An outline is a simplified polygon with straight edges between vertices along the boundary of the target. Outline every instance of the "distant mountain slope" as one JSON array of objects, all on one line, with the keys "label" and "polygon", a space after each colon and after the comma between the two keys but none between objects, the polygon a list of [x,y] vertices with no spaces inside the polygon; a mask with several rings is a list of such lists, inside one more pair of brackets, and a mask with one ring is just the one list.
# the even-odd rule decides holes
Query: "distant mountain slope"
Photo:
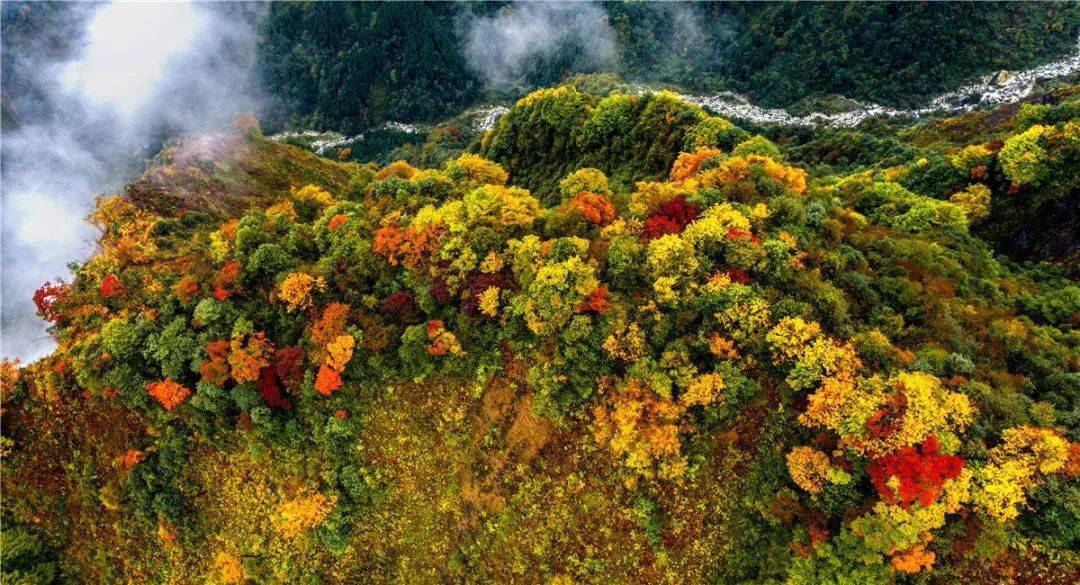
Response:
[{"label": "distant mountain slope", "polygon": [[786,105],[804,98],[833,93],[890,106],[908,107],[921,106],[929,96],[955,88],[973,77],[999,69],[1018,69],[1074,51],[1080,31],[1080,4],[1073,2],[1034,3],[1018,2],[971,3],[967,2],[785,3],[739,5],[745,26],[737,36],[736,47],[720,67],[737,88],[767,105]]},{"label": "distant mountain slope", "polygon": [[[596,21],[579,33],[596,39],[531,38],[543,27],[537,22],[507,20],[504,25],[520,27],[503,38],[472,39],[513,66],[519,76],[507,82],[513,92],[558,82],[579,71],[609,71],[635,81],[677,84],[694,91],[738,90],[765,106],[787,106],[832,94],[899,107],[921,105],[930,96],[954,88],[976,76],[1045,62],[1074,50],[1080,29],[1080,5],[1074,2],[1038,3],[883,2],[879,3],[695,3],[609,2],[589,14]],[[464,31],[473,21],[506,13],[514,8],[496,3],[471,5],[411,4],[280,3],[273,5],[263,25],[259,72],[269,92],[285,99],[285,110],[271,122],[274,127],[289,119],[304,127],[356,133],[387,120],[428,121],[443,118],[466,107],[486,93],[505,94],[506,86],[485,87],[477,64],[469,61],[462,49]],[[614,54],[600,60],[582,58],[593,42],[614,42]],[[503,21],[489,20],[489,28]]]},{"label": "distant mountain slope", "polygon": [[334,2],[300,3],[273,3],[261,28],[262,39],[257,60],[258,74],[270,94],[284,101],[284,115],[302,120],[305,127],[357,133],[388,120],[428,120],[447,116],[459,111],[479,94],[480,84],[467,70],[454,33],[452,20],[458,9],[453,3],[354,3]]},{"label": "distant mountain slope", "polygon": [[300,181],[338,192],[345,191],[353,172],[358,168],[356,164],[344,164],[304,151],[263,139],[253,118],[243,116],[238,119],[252,135],[224,133],[180,137],[168,144],[124,190],[125,197],[140,208],[164,215],[174,215],[185,212],[211,213],[219,217],[235,215],[253,205],[281,197]]}]

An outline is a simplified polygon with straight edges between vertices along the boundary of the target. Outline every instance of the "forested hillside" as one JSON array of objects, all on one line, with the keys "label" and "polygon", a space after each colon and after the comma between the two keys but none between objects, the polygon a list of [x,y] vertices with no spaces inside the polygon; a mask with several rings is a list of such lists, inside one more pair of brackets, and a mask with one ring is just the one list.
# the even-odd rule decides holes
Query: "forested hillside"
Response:
[{"label": "forested hillside", "polygon": [[477,97],[481,84],[469,74],[455,38],[452,21],[459,8],[451,3],[286,3],[274,3],[262,26],[263,39],[258,56],[258,75],[270,94],[283,100],[287,113],[302,117],[306,126],[356,133],[387,120],[431,120],[450,116]]},{"label": "forested hillside", "polygon": [[[999,69],[1032,67],[1077,51],[1080,3],[691,3],[627,2],[537,3],[275,2],[182,6],[193,35],[146,63],[172,72],[97,123],[79,117],[106,105],[65,85],[95,43],[138,19],[121,10],[95,25],[96,6],[58,3],[4,3],[2,111],[5,136],[35,126],[46,140],[4,143],[5,191],[14,168],[33,179],[4,201],[4,214],[32,209],[34,221],[4,225],[4,248],[28,234],[52,236],[87,192],[58,197],[75,168],[98,180],[137,163],[139,170],[115,194],[98,196],[86,221],[97,230],[97,247],[29,295],[56,348],[32,364],[0,358],[0,570],[2,583],[454,583],[1071,584],[1080,582],[1080,94],[1075,62],[1051,76],[1020,75],[1012,98],[908,114],[878,110],[847,125],[720,117],[717,103],[678,93],[736,91],[758,104],[802,113],[860,107],[837,96],[907,108]],[[118,75],[95,70],[97,87],[122,88]]]},{"label": "forested hillside", "polygon": [[881,3],[792,3],[742,4],[744,26],[737,32],[735,48],[719,69],[739,89],[768,105],[786,105],[804,98],[830,93],[897,106],[921,106],[929,96],[955,88],[976,75],[1000,69],[1015,69],[1075,50],[1080,29],[1080,5],[1074,2],[1046,3],[995,3],[937,2]]},{"label": "forested hillside", "polygon": [[252,118],[241,119],[237,136],[194,137],[171,145],[123,195],[101,198],[90,220],[101,229],[100,249],[65,281],[45,284],[34,298],[59,343],[54,354],[23,369],[3,368],[4,569],[31,582],[300,582],[1075,583],[1080,575],[1080,291],[1061,265],[1011,262],[982,238],[1007,246],[1018,217],[1074,222],[1080,122],[1071,88],[1046,102],[906,127],[760,135],[667,94],[598,94],[567,85],[530,92],[466,151],[426,169],[401,161],[382,166],[332,160],[264,139]]},{"label": "forested hillside", "polygon": [[[678,84],[694,91],[737,90],[768,106],[790,106],[804,100],[833,94],[895,106],[921,105],[934,94],[952,89],[978,75],[1041,63],[1075,50],[1080,27],[1080,7],[1075,2],[1037,3],[884,2],[880,3],[686,3],[606,2],[597,10],[596,21],[581,32],[599,39],[574,39],[537,48],[534,57],[522,56],[517,78],[506,80],[512,90],[558,83],[574,73],[602,71],[620,74],[627,80]],[[273,125],[293,121],[302,126],[356,133],[387,120],[428,121],[446,118],[484,96],[507,94],[504,84],[488,85],[462,49],[464,31],[477,18],[494,18],[522,8],[496,3],[453,5],[444,3],[412,4],[279,3],[272,5],[263,25],[258,75],[270,94],[284,99],[284,110],[277,113]],[[614,52],[597,61],[581,57],[610,34]],[[506,36],[525,45],[534,23],[515,21],[523,30]],[[495,52],[514,52],[516,45],[501,46],[497,37],[477,42]]]},{"label": "forested hillside", "polygon": [[894,125],[884,121],[872,121],[854,129],[825,129],[762,128],[763,132],[781,144],[783,154],[820,174],[864,172],[873,169],[899,176],[899,182],[912,191],[941,199],[954,198],[964,189],[987,207],[970,218],[971,231],[998,251],[1018,260],[1056,260],[1063,264],[1075,279],[1080,273],[1080,187],[1075,171],[1075,151],[1059,142],[1064,136],[1053,129],[1080,114],[1080,85],[1066,85],[1018,103],[920,122]]}]

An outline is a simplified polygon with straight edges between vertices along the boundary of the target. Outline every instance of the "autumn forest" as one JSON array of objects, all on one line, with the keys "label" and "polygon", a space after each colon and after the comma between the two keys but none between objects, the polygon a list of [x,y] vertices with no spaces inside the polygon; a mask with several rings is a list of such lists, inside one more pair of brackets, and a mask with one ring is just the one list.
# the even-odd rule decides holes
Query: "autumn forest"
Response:
[{"label": "autumn forest", "polygon": [[[835,107],[843,90],[904,108],[958,80],[1046,63],[1074,49],[1080,22],[1075,3],[1026,4],[1011,15],[1045,36],[958,32],[957,56],[980,43],[1001,43],[1001,54],[953,60],[947,74],[922,53],[900,50],[907,27],[958,22],[965,13],[958,5],[672,5],[590,5],[612,26],[620,66],[582,65],[579,52],[536,53],[515,83],[494,89],[467,62],[472,52],[439,48],[465,18],[444,4],[275,5],[262,17],[256,68],[281,99],[272,109],[233,116],[226,127],[173,135],[118,188],[97,196],[86,219],[97,234],[93,252],[27,295],[56,347],[37,360],[2,360],[2,583],[1040,583],[1076,583],[1080,567],[1080,77],[1038,78],[1020,99],[918,115],[874,115],[857,124],[786,125],[721,113],[686,98],[689,78],[700,77],[772,107]],[[680,7],[691,6],[703,40],[731,28],[722,56],[686,50],[657,68],[644,60]],[[370,132],[389,119],[424,125],[387,145],[315,147],[296,138],[305,129]],[[789,48],[827,37],[851,50],[844,69],[815,54],[833,77],[782,81],[803,66]],[[453,116],[483,100],[506,105],[486,128]],[[897,23],[876,51],[850,27],[855,21]],[[538,7],[473,5],[471,19],[511,19]],[[885,53],[908,64],[872,86],[869,64]],[[443,60],[424,78],[407,73],[429,52]],[[382,69],[367,40],[376,38],[395,70]],[[1008,5],[988,4],[979,18],[998,23]]]}]

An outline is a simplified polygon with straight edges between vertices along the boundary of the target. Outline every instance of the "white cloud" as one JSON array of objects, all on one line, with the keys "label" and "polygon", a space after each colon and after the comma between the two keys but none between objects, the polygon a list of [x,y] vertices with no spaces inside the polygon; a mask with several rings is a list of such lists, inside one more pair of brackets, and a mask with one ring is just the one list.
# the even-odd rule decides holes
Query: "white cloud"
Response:
[{"label": "white cloud", "polygon": [[563,49],[575,53],[575,66],[581,70],[593,70],[611,66],[617,59],[615,36],[600,5],[590,2],[518,2],[489,17],[475,17],[465,21],[465,56],[470,67],[495,85],[517,82],[531,59],[550,59]]},{"label": "white cloud", "polygon": [[237,112],[257,109],[258,101],[248,84],[256,46],[255,23],[264,6],[175,2],[153,3],[115,3],[87,9],[76,4],[66,11],[65,34],[77,43],[67,60],[58,61],[53,46],[57,31],[42,31],[40,38],[29,38],[24,45],[9,47],[3,58],[33,73],[36,95],[4,95],[22,108],[18,126],[3,128],[2,264],[0,268],[0,354],[34,360],[53,348],[31,300],[33,291],[45,281],[68,276],[67,262],[82,260],[93,250],[94,230],[83,221],[97,195],[117,191],[139,168],[155,142],[164,135],[227,127]]},{"label": "white cloud", "polygon": [[87,26],[87,43],[85,51],[75,60],[68,63],[59,77],[63,88],[70,93],[79,93],[91,102],[129,110],[141,107],[165,74],[170,60],[177,54],[187,49],[208,24],[207,18],[190,3],[118,3],[106,4],[96,11]]}]

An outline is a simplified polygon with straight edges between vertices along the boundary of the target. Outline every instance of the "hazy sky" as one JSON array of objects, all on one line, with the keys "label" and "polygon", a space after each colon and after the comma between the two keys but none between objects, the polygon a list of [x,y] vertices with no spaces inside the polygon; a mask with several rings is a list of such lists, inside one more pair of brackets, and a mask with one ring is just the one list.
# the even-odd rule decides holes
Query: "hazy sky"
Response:
[{"label": "hazy sky", "polygon": [[53,345],[31,301],[33,291],[48,279],[69,278],[68,262],[85,258],[93,250],[94,232],[83,220],[97,195],[118,189],[134,173],[161,136],[227,125],[238,111],[257,109],[249,81],[255,46],[254,23],[261,4],[231,5],[172,2],[164,3],[109,3],[94,7],[63,8],[60,24],[71,28],[63,34],[77,44],[66,58],[58,59],[45,35],[56,31],[42,31],[41,39],[30,33],[2,57],[33,72],[34,96],[5,95],[5,105],[11,105],[18,123],[5,125],[3,138],[2,237],[0,354],[30,360],[46,354]]}]

